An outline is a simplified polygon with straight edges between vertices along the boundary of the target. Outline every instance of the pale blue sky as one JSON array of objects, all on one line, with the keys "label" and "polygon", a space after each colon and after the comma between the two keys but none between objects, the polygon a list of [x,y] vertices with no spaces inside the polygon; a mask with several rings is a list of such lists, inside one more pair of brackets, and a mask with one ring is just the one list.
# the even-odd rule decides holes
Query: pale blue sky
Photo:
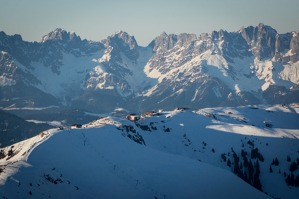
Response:
[{"label": "pale blue sky", "polygon": [[21,34],[24,40],[31,41],[40,41],[42,36],[59,27],[69,31],[74,31],[83,38],[96,41],[99,41],[120,30],[124,30],[135,37],[139,45],[146,46],[153,39],[164,31],[167,33],[181,33],[185,32],[198,34],[223,29],[229,31],[237,31],[243,26],[256,25],[260,22],[271,26],[281,33],[289,32],[295,30],[299,30],[299,0],[150,0],[146,1],[140,0],[0,0],[0,30],[4,31],[8,34]]}]

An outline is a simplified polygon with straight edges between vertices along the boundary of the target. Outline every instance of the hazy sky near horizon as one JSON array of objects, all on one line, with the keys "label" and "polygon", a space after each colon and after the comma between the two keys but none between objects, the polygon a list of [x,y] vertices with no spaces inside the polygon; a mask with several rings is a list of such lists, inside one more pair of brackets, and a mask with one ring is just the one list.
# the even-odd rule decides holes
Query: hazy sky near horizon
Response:
[{"label": "hazy sky near horizon", "polygon": [[83,0],[0,0],[0,31],[3,31],[10,35],[15,34],[21,34],[24,40],[31,41],[40,41],[43,36],[57,28],[62,28],[68,31],[73,31],[82,38],[90,40],[99,41],[120,30],[127,31],[130,35],[134,35],[139,45],[146,46],[157,36],[163,32],[179,34],[184,32],[197,34],[204,33],[209,33],[215,30],[223,29],[229,31],[237,31],[243,26],[257,25],[261,22],[271,26],[281,33],[299,30],[299,11],[299,0],[186,0]]}]

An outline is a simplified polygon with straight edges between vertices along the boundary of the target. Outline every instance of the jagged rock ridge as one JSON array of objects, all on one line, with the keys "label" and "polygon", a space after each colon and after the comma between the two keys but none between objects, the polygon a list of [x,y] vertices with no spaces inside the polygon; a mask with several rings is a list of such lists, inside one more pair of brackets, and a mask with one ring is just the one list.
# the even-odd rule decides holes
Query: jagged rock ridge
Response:
[{"label": "jagged rock ridge", "polygon": [[244,27],[234,33],[223,30],[197,35],[184,33],[179,35],[163,33],[156,38],[146,47],[140,47],[134,37],[125,32],[120,31],[100,42],[83,40],[75,34],[59,28],[44,36],[41,42],[29,42],[23,41],[20,35],[9,36],[0,31],[0,68],[1,72],[0,81],[1,85],[0,106],[5,107],[12,106],[19,107],[30,106],[53,105],[67,106],[101,112],[111,111],[116,107],[123,107],[133,111],[140,112],[149,109],[170,109],[181,106],[194,108],[212,106],[234,106],[250,104],[271,103],[269,104],[298,102],[299,62],[299,39],[297,32],[281,34],[271,27],[261,23],[257,26]]}]

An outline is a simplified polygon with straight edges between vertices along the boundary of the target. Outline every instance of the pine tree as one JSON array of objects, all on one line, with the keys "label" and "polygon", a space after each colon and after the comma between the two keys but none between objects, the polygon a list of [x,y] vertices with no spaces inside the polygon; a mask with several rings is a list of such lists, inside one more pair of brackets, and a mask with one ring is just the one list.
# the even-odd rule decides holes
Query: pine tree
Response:
[{"label": "pine tree", "polygon": [[245,156],[243,156],[243,163],[244,167],[248,167],[249,162],[248,161],[247,157]]},{"label": "pine tree", "polygon": [[248,177],[246,172],[244,170],[243,177],[244,181],[249,183]]},{"label": "pine tree", "polygon": [[221,153],[221,158],[222,158],[224,162],[226,162],[226,158],[227,160],[226,155],[224,152],[222,155]]},{"label": "pine tree", "polygon": [[235,152],[233,153],[234,163],[234,173],[238,175],[237,176],[241,177],[242,179],[243,175],[242,172],[239,166],[239,158]]},{"label": "pine tree", "polygon": [[297,170],[298,167],[296,162],[292,162],[289,169],[292,173],[293,172],[296,170]]},{"label": "pine tree", "polygon": [[298,187],[299,185],[299,175],[297,175],[295,181],[295,186]]},{"label": "pine tree", "polygon": [[278,166],[279,164],[279,162],[276,156],[275,161],[275,166]]},{"label": "pine tree", "polygon": [[247,155],[247,151],[246,153],[242,148],[241,152],[241,156],[244,157]]},{"label": "pine tree", "polygon": [[294,186],[295,184],[295,178],[293,173],[291,173],[290,182],[291,186]]},{"label": "pine tree", "polygon": [[248,164],[248,180],[250,184],[253,182],[253,174],[254,170],[253,165],[251,159]]},{"label": "pine tree", "polygon": [[251,159],[255,159],[258,158],[258,148],[255,148],[251,150]]},{"label": "pine tree", "polygon": [[273,173],[272,167],[270,165],[269,172],[272,173]]},{"label": "pine tree", "polygon": [[254,177],[253,186],[259,190],[262,191],[262,186],[259,178],[260,172],[260,168],[258,159],[255,164],[255,172]]},{"label": "pine tree", "polygon": [[231,167],[231,162],[229,158],[227,161],[227,166],[230,167]]},{"label": "pine tree", "polygon": [[287,175],[287,177],[285,181],[286,181],[287,185],[289,185],[290,187],[291,183],[290,175]]},{"label": "pine tree", "polygon": [[258,148],[255,148],[251,150],[251,158],[254,159],[258,159],[263,162],[264,162],[264,158],[262,154],[259,152]]}]

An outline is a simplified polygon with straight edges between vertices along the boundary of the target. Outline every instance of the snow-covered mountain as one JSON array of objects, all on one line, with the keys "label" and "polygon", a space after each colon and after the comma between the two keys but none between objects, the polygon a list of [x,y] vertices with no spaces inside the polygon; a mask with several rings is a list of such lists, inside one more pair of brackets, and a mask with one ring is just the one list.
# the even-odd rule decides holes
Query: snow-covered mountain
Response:
[{"label": "snow-covered mountain", "polygon": [[83,40],[74,33],[68,32],[62,29],[57,29],[44,36],[40,42],[29,42],[23,41],[20,35],[9,36],[0,31],[0,107],[9,107],[66,106],[100,112],[110,112],[117,107],[123,107],[136,112],[160,108],[171,109],[178,107],[188,107],[193,108],[219,106],[232,106],[267,103],[271,104],[299,102],[298,84],[299,70],[299,39],[298,32],[280,34],[274,29],[262,23],[255,27],[247,27],[235,32],[228,32],[223,30],[197,35],[184,33],[177,35],[163,33],[156,38],[146,47],[139,46],[134,37],[122,31],[118,32],[99,42]]},{"label": "snow-covered mountain", "polygon": [[172,111],[152,112],[147,112],[140,120],[133,122],[117,117],[103,117],[76,129],[52,130],[46,131],[32,138],[1,149],[0,158],[0,197],[5,198],[152,198],[277,198],[288,199],[297,198],[299,193],[299,153],[299,130],[298,104],[293,104],[289,106],[252,106],[233,108],[207,108],[195,110],[176,109]]}]

